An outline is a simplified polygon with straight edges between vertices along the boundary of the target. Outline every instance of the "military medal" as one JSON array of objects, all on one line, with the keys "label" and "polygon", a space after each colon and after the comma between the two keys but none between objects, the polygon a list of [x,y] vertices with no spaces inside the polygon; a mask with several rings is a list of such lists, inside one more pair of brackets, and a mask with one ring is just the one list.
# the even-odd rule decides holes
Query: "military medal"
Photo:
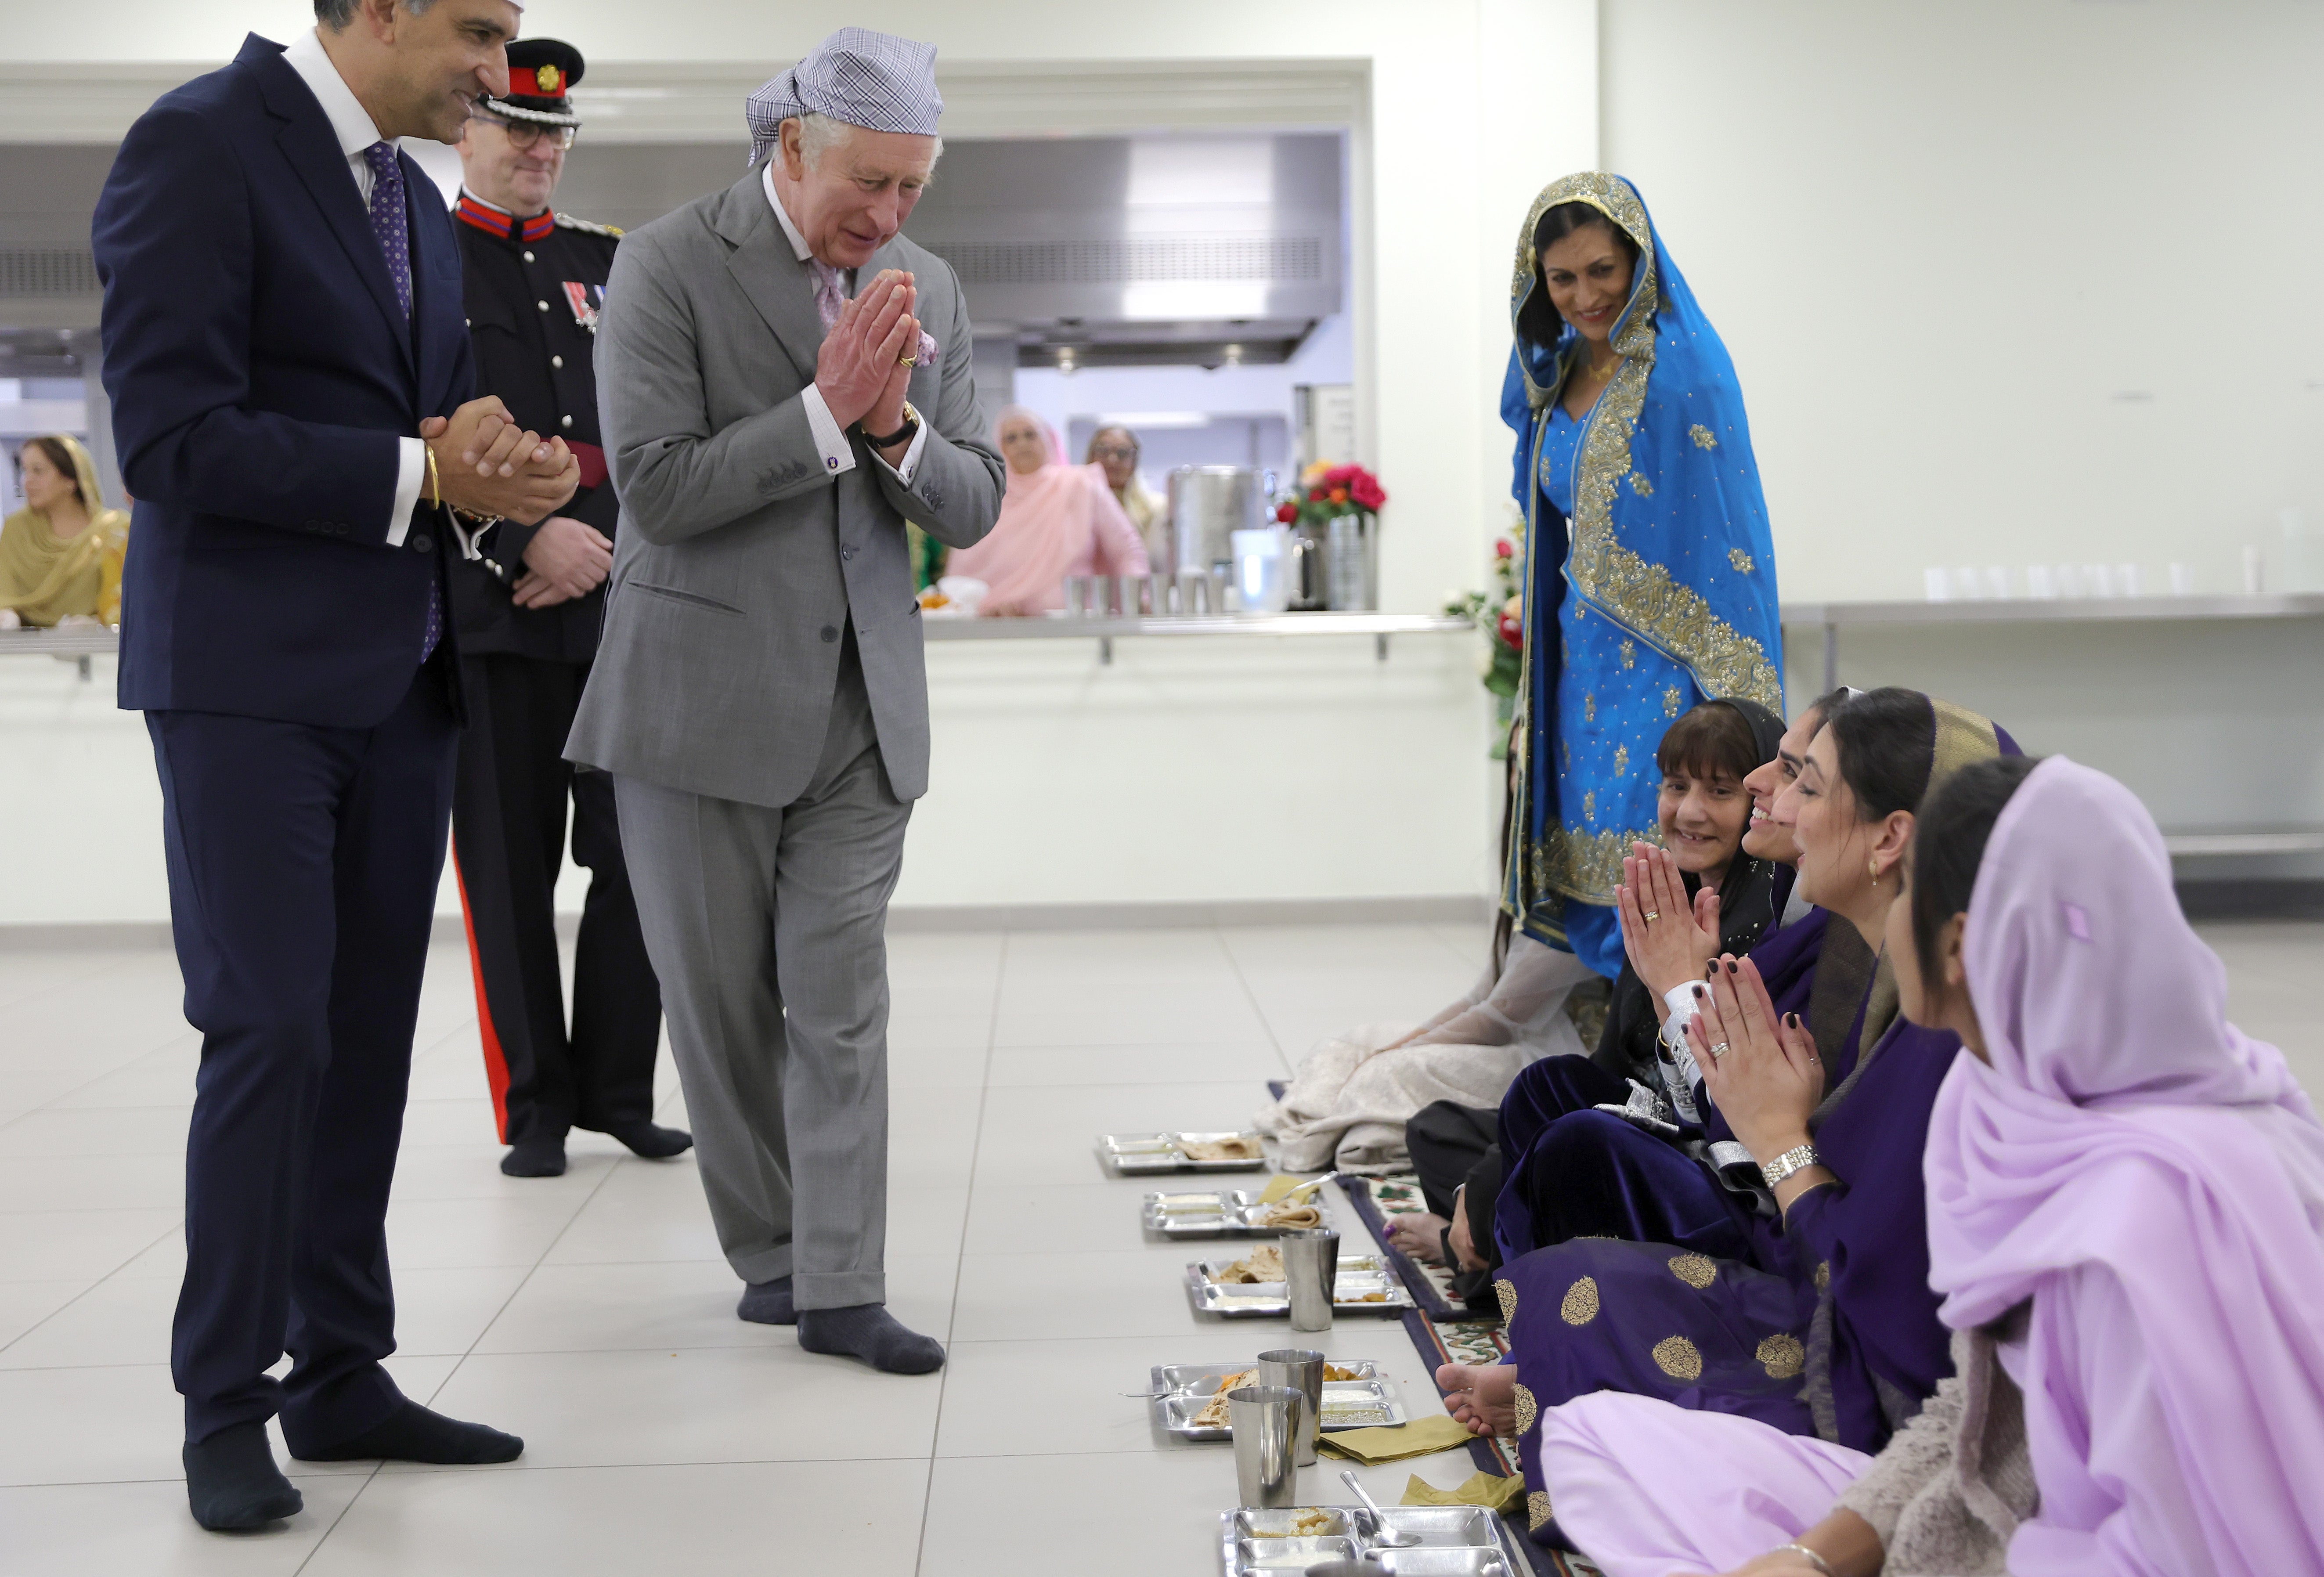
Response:
[{"label": "military medal", "polygon": [[599,306],[603,303],[604,286],[594,286],[576,281],[564,281],[562,287],[577,325],[584,327],[593,335],[596,332]]}]

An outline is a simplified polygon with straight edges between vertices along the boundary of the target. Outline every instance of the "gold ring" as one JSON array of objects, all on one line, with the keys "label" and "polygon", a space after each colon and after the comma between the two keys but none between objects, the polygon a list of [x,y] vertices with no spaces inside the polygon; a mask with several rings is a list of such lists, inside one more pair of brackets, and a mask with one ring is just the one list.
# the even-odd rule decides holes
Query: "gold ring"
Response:
[{"label": "gold ring", "polygon": [[907,367],[911,367],[917,365],[917,358],[913,355],[904,355],[899,357],[897,364]]},{"label": "gold ring", "polygon": [[1649,910],[1645,912],[1643,918],[1646,922],[1650,923],[1656,921],[1659,918],[1658,911]]}]

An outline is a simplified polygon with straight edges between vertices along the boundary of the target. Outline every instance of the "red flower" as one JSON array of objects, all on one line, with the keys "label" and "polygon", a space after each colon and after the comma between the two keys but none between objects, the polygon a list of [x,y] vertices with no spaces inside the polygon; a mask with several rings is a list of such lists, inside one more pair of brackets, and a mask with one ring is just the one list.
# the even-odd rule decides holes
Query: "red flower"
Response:
[{"label": "red flower", "polygon": [[1286,502],[1278,505],[1275,512],[1275,519],[1280,523],[1289,525],[1296,521],[1298,513],[1298,506],[1294,503]]},{"label": "red flower", "polygon": [[1508,540],[1504,539],[1497,541],[1495,545],[1495,554],[1498,558],[1508,559],[1513,557],[1514,553],[1513,544]]},{"label": "red flower", "polygon": [[1309,501],[1318,503],[1324,502],[1327,495],[1326,491],[1322,485],[1310,490],[1306,496]]},{"label": "red flower", "polygon": [[1502,641],[1513,650],[1522,650],[1522,627],[1518,620],[1504,614],[1498,619],[1498,629]]},{"label": "red flower", "polygon": [[1360,472],[1348,484],[1349,493],[1353,502],[1365,510],[1376,512],[1387,502],[1387,495],[1377,481],[1367,474]]}]

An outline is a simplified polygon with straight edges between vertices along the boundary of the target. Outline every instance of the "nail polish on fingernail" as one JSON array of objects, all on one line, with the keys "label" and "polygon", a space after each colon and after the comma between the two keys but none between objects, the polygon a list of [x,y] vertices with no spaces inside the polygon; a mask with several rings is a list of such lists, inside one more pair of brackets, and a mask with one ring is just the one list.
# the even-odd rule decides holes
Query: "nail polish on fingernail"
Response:
[{"label": "nail polish on fingernail", "polygon": [[1692,995],[1699,1000],[1706,999],[1707,994],[1706,987],[1701,985],[1695,985],[1692,989]]}]

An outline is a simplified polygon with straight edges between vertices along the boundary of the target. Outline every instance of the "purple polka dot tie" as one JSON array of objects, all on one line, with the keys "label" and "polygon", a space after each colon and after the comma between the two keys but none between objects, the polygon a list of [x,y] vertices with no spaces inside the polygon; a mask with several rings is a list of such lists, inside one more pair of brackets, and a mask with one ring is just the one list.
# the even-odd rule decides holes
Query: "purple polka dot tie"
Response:
[{"label": "purple polka dot tie", "polygon": [[[408,325],[412,315],[413,300],[409,235],[405,199],[405,184],[395,146],[383,140],[366,148],[364,154],[374,177],[369,208],[371,225],[382,246],[388,269]],[[425,663],[441,640],[443,619],[440,577],[432,564],[421,661]]]}]

